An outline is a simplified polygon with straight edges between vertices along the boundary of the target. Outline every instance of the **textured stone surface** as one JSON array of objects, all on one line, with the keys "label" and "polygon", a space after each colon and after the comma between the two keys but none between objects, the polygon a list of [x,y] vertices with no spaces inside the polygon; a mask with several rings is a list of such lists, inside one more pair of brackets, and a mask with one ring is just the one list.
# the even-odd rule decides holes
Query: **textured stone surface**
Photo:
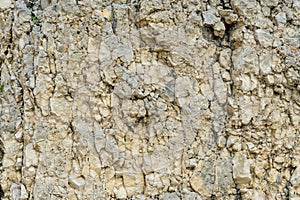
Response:
[{"label": "textured stone surface", "polygon": [[40,0],[1,0],[0,5],[0,121],[0,199],[194,199],[247,199],[300,199],[300,141],[299,137],[300,115],[300,39],[299,35],[300,15],[300,0],[281,1],[275,0],[248,1],[236,0],[187,1],[153,0],[120,0],[108,1],[92,0],[76,1]]}]

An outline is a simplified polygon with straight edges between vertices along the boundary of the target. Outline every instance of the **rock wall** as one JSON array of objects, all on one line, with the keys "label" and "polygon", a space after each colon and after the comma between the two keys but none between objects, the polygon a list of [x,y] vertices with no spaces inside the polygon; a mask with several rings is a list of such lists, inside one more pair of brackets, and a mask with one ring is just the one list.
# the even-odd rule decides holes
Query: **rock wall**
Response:
[{"label": "rock wall", "polygon": [[88,199],[181,199],[272,200],[278,199],[300,200],[300,192],[300,6],[300,0],[181,0],[85,0],[0,0],[0,63],[1,69],[0,108],[1,160],[0,193],[1,199]]}]

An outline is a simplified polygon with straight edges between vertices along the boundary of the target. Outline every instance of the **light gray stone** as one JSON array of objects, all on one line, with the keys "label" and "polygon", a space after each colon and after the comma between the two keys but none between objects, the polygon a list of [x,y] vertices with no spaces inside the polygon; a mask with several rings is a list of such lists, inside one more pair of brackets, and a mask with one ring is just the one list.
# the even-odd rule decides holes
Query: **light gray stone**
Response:
[{"label": "light gray stone", "polygon": [[272,46],[273,42],[273,40],[272,36],[269,31],[261,29],[257,29],[255,32],[257,38],[260,44],[264,47],[268,47]]},{"label": "light gray stone", "polygon": [[298,187],[300,186],[300,169],[298,166],[294,171],[291,177],[291,181],[290,179],[292,185],[297,188]]},{"label": "light gray stone", "polygon": [[271,73],[272,72],[272,68],[276,67],[274,66],[276,65],[272,62],[274,62],[272,58],[273,58],[273,55],[270,53],[264,53],[259,56],[259,60],[260,74],[265,75],[267,75]]},{"label": "light gray stone", "polygon": [[233,177],[234,181],[238,184],[246,184],[251,182],[252,180],[252,176],[250,170],[250,160],[247,159],[247,157],[244,152],[240,152],[236,153],[232,161],[233,167]]},{"label": "light gray stone", "polygon": [[126,199],[127,195],[126,191],[124,187],[119,188],[121,189],[114,189],[114,192],[117,198],[120,199]]},{"label": "light gray stone", "polygon": [[277,6],[277,5],[279,1],[277,0],[263,0],[262,3],[262,4],[270,7],[273,6]]},{"label": "light gray stone", "polygon": [[277,24],[286,24],[287,22],[287,18],[285,13],[283,12],[279,12],[281,13],[278,13],[275,17]]},{"label": "light gray stone", "polygon": [[28,199],[28,193],[24,185],[22,184],[20,184],[21,187],[20,200],[24,200]]},{"label": "light gray stone", "polygon": [[74,176],[73,175],[69,177],[69,185],[73,188],[78,190],[82,190],[84,188],[85,184],[85,179],[82,177],[80,177]]},{"label": "light gray stone", "polygon": [[242,47],[241,47],[233,51],[232,55],[232,59],[233,65],[236,70],[244,72],[244,73],[251,72],[255,74],[259,74],[259,68],[258,64],[259,64],[258,56],[255,50],[251,47],[248,46],[244,48]]},{"label": "light gray stone", "polygon": [[175,93],[176,97],[183,97],[194,96],[199,90],[199,88],[197,82],[189,77],[185,76],[186,77],[179,77],[176,79],[175,88]]},{"label": "light gray stone", "polygon": [[11,0],[1,0],[0,3],[0,8],[5,9],[9,8],[10,7],[12,3]]},{"label": "light gray stone", "polygon": [[203,13],[204,22],[203,20],[204,25],[212,26],[218,22],[220,22],[220,18],[217,16],[218,14],[216,9],[212,8],[209,9]]},{"label": "light gray stone", "polygon": [[216,25],[215,23],[213,27],[214,31],[214,35],[222,38],[223,36],[224,38],[225,31],[226,29],[224,24],[222,23],[224,22],[217,22]]}]

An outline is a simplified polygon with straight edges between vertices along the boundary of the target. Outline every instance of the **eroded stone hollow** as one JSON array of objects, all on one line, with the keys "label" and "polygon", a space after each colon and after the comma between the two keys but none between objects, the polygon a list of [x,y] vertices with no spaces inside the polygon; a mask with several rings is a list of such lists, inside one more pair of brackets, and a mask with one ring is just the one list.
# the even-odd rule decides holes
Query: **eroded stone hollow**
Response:
[{"label": "eroded stone hollow", "polygon": [[185,0],[181,1],[167,0],[87,0],[83,1],[41,0],[0,0],[0,64],[1,68],[0,93],[0,171],[0,199],[8,199],[173,199],[202,200],[211,199],[229,200],[242,199],[288,199],[295,200],[300,198],[300,50],[300,0],[252,0],[248,1],[236,0]]}]

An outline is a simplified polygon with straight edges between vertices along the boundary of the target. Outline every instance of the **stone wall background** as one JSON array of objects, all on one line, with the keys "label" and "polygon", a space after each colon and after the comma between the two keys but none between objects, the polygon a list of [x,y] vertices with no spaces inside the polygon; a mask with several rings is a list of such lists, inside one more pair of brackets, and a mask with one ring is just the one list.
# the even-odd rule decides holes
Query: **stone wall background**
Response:
[{"label": "stone wall background", "polygon": [[173,199],[226,199],[230,200],[241,199],[283,199],[300,200],[300,50],[300,0],[294,0],[181,0],[116,0],[112,1],[88,0],[84,2],[71,0],[0,0],[0,62],[1,70],[0,117],[1,199]]}]

